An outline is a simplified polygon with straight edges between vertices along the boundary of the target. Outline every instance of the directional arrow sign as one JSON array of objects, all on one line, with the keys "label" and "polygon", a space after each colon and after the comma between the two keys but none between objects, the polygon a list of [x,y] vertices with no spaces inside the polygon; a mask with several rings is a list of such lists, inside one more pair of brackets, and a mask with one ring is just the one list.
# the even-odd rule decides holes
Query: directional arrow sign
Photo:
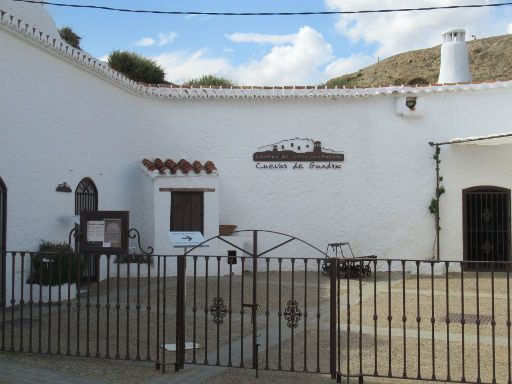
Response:
[{"label": "directional arrow sign", "polygon": [[205,239],[201,232],[186,232],[170,231],[168,233],[172,246],[178,248],[190,248],[198,245],[204,242]]}]

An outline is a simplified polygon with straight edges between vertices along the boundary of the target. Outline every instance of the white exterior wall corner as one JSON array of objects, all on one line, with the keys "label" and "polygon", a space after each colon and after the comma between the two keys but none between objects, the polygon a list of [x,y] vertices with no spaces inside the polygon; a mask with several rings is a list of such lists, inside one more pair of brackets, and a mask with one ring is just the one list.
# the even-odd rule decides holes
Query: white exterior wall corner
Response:
[{"label": "white exterior wall corner", "polygon": [[[154,245],[156,250],[172,253],[162,228],[169,228],[170,194],[156,191],[164,178],[149,179],[140,168],[140,159],[158,154],[172,159],[213,160],[219,171],[218,177],[204,178],[217,184],[218,208],[211,210],[213,218],[206,235],[215,234],[218,223],[238,225],[239,229],[268,229],[292,234],[322,249],[330,242],[348,240],[357,254],[375,254],[380,257],[427,259],[431,257],[434,238],[434,221],[427,208],[435,189],[435,166],[428,142],[508,131],[508,107],[512,101],[512,91],[434,92],[421,95],[422,114],[418,118],[406,119],[396,114],[395,97],[342,98],[158,99],[135,96],[12,35],[0,31],[0,44],[8,54],[2,56],[0,71],[6,74],[0,93],[1,108],[0,135],[1,176],[8,187],[8,248],[12,250],[35,250],[40,239],[64,242],[73,223],[74,194],[55,193],[55,187],[66,180],[73,189],[84,176],[92,177],[99,189],[99,208],[103,210],[129,210],[132,225],[141,230],[143,245]],[[456,259],[462,258],[460,243],[462,226],[460,191],[469,185],[492,184],[510,188],[512,180],[507,168],[500,164],[511,164],[512,156],[506,149],[453,148],[442,148],[442,171],[447,192],[441,200],[442,253]],[[251,156],[261,146],[296,137],[309,137],[334,150],[345,152],[345,159],[340,170],[317,170],[305,170],[257,170]],[[279,251],[281,255],[311,255],[308,250],[291,248]],[[198,177],[182,180],[202,180]],[[214,201],[204,202],[214,207]]]}]

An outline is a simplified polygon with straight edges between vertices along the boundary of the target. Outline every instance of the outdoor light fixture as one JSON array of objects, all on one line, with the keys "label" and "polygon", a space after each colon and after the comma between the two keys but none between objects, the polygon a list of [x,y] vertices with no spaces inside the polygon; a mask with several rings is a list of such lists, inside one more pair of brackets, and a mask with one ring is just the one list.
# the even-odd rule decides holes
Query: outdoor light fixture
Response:
[{"label": "outdoor light fixture", "polygon": [[63,182],[56,187],[56,191],[58,192],[62,192],[69,193],[73,191],[67,182]]},{"label": "outdoor light fixture", "polygon": [[413,111],[415,110],[417,98],[415,97],[406,97],[405,105],[409,108],[409,110]]}]

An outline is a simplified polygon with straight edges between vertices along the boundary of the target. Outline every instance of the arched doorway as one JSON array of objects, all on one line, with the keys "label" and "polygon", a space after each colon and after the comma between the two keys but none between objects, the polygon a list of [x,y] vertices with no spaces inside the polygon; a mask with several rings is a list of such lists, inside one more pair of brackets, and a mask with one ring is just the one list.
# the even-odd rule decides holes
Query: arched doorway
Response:
[{"label": "arched doorway", "polygon": [[[94,181],[90,178],[86,177],[80,181],[75,190],[75,215],[80,215],[83,211],[92,212],[98,211],[98,191]],[[99,259],[96,257],[90,257],[88,258],[83,256],[83,262],[89,261],[84,269],[82,276],[83,282],[87,279],[93,280],[97,280],[99,273]],[[75,238],[75,251],[79,251],[79,239]],[[76,224],[77,228],[78,224]]]},{"label": "arched doorway", "polygon": [[4,303],[5,295],[5,273],[6,253],[5,255],[6,247],[6,236],[7,214],[7,187],[0,176],[0,253],[1,256],[0,261],[0,299]]},{"label": "arched doorway", "polygon": [[98,191],[96,186],[92,179],[88,178],[82,179],[76,188],[75,193],[75,215],[79,215],[83,211],[93,211],[93,212],[98,210]]},{"label": "arched doorway", "polygon": [[[464,261],[483,261],[504,262],[510,260],[510,205],[511,193],[509,189],[491,186],[479,186],[463,189],[463,229]],[[489,269],[492,265],[485,263],[472,265],[475,267]],[[497,264],[496,268],[504,267]]]}]

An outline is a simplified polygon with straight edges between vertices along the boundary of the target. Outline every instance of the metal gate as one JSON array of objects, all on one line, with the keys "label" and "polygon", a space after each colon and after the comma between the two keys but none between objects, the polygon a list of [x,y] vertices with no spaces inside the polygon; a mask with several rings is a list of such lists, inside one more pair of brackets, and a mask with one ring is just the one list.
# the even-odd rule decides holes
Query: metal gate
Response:
[{"label": "metal gate", "polygon": [[[221,239],[243,255],[210,256],[194,254],[199,248],[184,255],[137,256],[125,263],[115,255],[97,255],[105,272],[105,279],[99,283],[80,280],[79,272],[84,261],[75,253],[5,252],[10,278],[6,298],[0,307],[0,350],[153,362],[163,370],[169,363],[179,370],[187,363],[193,364],[329,374],[340,381],[378,377],[446,382],[483,383],[512,382],[512,334],[510,262],[485,261],[490,271],[484,272],[471,266],[483,261],[407,260],[358,258],[326,259],[322,252],[293,237],[265,231],[248,231],[246,237],[250,242],[250,248],[228,237]],[[286,243],[302,243],[322,258],[309,257],[302,249],[299,257],[271,256],[273,249],[283,256]],[[286,240],[265,248],[262,237],[286,236]],[[16,278],[17,275],[38,277],[30,280]],[[173,352],[170,343],[178,344],[178,353]],[[39,281],[56,283],[51,289]],[[369,266],[372,274],[361,273]],[[288,255],[299,255],[294,249]]]},{"label": "metal gate", "polygon": [[[211,256],[195,254],[204,248],[194,247],[180,257],[178,262],[176,336],[176,369],[182,369],[186,363],[246,368],[270,370],[311,372],[336,374],[336,339],[329,336],[336,333],[336,301],[328,299],[331,295],[336,296],[336,276],[333,280],[322,275],[322,266],[326,256],[321,250],[298,238],[277,232],[252,230],[236,232],[247,237],[250,247],[237,245],[230,237],[217,236],[204,242],[219,241],[226,243],[242,255]],[[293,242],[304,247],[301,253],[311,257],[275,257],[270,254]],[[263,234],[267,237],[282,238],[274,245],[261,247]],[[165,365],[165,350],[159,362]]]},{"label": "metal gate", "polygon": [[[80,215],[83,211],[92,212],[98,211],[98,191],[96,186],[92,179],[86,177],[80,181],[75,191],[75,215]],[[83,281],[91,280],[94,281],[98,280],[99,272],[99,258],[95,255],[91,254],[82,256],[83,266],[82,270],[83,272],[81,277]],[[79,239],[75,237],[75,251],[79,250]],[[78,224],[76,224],[76,229],[78,234]]]},{"label": "metal gate", "polygon": [[483,262],[471,265],[483,269],[489,269],[488,261],[499,262],[504,262],[509,260],[510,247],[510,190],[502,188],[492,187],[474,187],[463,191],[464,237],[464,260]]}]

